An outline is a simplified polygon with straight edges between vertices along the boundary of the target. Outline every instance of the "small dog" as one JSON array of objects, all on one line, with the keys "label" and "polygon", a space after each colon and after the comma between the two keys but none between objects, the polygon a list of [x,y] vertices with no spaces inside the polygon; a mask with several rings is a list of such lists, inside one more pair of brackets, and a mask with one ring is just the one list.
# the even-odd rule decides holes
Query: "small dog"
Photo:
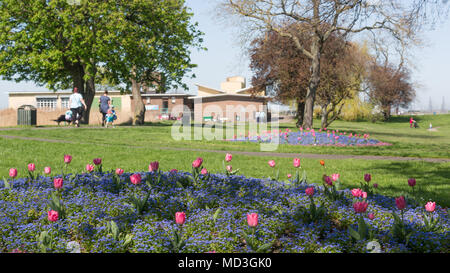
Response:
[{"label": "small dog", "polygon": [[55,120],[52,120],[58,123],[58,127],[59,126],[61,122],[67,122],[69,126],[72,122],[72,111],[68,110],[66,113],[60,116]]}]

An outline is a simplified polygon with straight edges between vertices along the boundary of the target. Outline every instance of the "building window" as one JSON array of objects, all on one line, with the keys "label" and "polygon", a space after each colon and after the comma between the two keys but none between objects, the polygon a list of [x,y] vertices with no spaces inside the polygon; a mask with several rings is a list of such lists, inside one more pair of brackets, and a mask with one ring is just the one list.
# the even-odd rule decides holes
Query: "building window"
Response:
[{"label": "building window", "polygon": [[37,108],[42,109],[56,109],[57,99],[55,98],[37,98]]},{"label": "building window", "polygon": [[62,109],[66,109],[69,108],[69,98],[61,98],[61,107]]}]

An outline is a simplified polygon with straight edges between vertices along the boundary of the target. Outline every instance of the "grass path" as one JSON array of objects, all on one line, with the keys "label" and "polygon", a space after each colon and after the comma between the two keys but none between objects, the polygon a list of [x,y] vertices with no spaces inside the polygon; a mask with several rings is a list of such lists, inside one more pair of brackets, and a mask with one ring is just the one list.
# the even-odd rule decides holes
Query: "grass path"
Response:
[{"label": "grass path", "polygon": [[[403,161],[422,161],[434,163],[439,163],[450,162],[450,159],[436,158],[405,157],[384,156],[358,155],[322,154],[301,153],[301,158],[324,159],[347,159],[370,160],[380,160]],[[158,149],[165,150],[195,152],[218,153],[224,154],[227,152],[231,152],[234,154],[250,156],[269,157],[290,158],[294,158],[300,156],[296,153],[286,153],[264,152],[232,151],[202,149],[171,147],[159,146]],[[90,144],[85,142],[77,142],[65,140],[51,139],[5,135],[0,135],[1,138],[15,139],[28,140],[52,143],[82,144]],[[148,148],[143,146],[122,145],[120,146],[133,149]],[[116,144],[97,144],[95,145],[109,146],[113,146]]]}]

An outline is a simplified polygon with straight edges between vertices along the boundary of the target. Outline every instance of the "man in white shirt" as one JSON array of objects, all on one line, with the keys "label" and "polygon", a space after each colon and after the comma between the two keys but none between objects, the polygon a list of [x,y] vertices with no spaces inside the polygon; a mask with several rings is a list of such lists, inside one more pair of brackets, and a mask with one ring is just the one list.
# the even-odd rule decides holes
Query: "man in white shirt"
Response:
[{"label": "man in white shirt", "polygon": [[[73,114],[72,120],[73,119],[77,127],[79,127],[79,121],[80,121],[82,117],[83,111],[87,109],[87,107],[83,98],[81,94],[78,93],[78,90],[76,86],[73,91],[73,93],[69,98],[69,106]],[[83,108],[84,105],[84,110]]]}]

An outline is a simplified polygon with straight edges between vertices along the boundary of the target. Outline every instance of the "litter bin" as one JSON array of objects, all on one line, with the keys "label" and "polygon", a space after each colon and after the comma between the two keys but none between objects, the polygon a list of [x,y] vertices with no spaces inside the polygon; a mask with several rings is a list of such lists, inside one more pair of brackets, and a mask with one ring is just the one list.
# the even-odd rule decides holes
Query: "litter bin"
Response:
[{"label": "litter bin", "polygon": [[35,107],[31,105],[23,105],[18,108],[17,119],[17,125],[21,125],[36,126],[37,122],[37,111]]}]

